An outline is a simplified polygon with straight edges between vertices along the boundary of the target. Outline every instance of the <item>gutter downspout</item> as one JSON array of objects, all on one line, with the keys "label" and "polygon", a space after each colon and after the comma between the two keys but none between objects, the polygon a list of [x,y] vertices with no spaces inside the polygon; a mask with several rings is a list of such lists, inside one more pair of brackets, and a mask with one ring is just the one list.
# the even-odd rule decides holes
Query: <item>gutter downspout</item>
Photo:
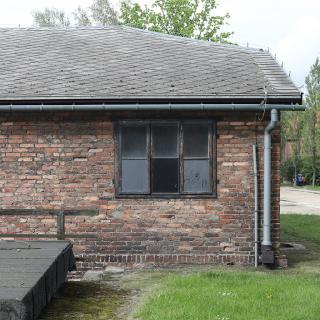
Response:
[{"label": "gutter downspout", "polygon": [[271,212],[272,214],[271,205],[271,198],[272,192],[271,188],[272,172],[271,168],[272,164],[271,153],[272,145],[271,138],[271,134],[272,130],[276,127],[278,120],[278,113],[276,109],[271,109],[271,119],[269,123],[265,129],[264,136],[264,199],[263,226],[263,230],[262,253],[262,264],[274,264],[274,253],[272,248],[271,231]]},{"label": "gutter downspout", "polygon": [[253,147],[253,165],[254,185],[254,244],[255,249],[254,256],[255,264],[255,268],[258,268],[258,226],[259,228],[258,221],[259,218],[258,213],[258,182],[257,161],[257,147],[255,143],[252,147]]}]

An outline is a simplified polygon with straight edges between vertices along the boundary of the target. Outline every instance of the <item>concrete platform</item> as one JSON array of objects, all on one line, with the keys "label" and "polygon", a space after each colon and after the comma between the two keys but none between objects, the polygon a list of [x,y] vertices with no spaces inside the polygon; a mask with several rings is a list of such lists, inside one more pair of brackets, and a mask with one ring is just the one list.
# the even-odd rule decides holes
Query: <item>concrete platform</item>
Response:
[{"label": "concrete platform", "polygon": [[37,319],[41,311],[50,301],[56,292],[66,280],[68,271],[74,270],[75,265],[75,261],[72,250],[72,244],[67,241],[8,241],[0,240],[0,320],[33,320]]}]

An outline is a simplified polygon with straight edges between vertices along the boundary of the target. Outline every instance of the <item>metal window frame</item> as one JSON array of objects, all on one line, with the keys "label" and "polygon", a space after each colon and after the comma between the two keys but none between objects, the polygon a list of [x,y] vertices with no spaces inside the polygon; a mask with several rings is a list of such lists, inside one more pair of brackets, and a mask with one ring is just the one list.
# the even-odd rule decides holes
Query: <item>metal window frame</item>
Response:
[{"label": "metal window frame", "polygon": [[[115,178],[114,176],[115,194],[116,198],[165,198],[169,199],[180,198],[217,198],[217,153],[216,149],[217,145],[216,123],[216,119],[207,119],[199,118],[195,119],[173,118],[167,119],[118,119],[114,121],[115,163]],[[179,179],[179,193],[152,193],[152,171],[151,167],[152,155],[152,151],[151,124],[169,124],[171,123],[177,123],[178,127],[178,151],[179,167],[178,171]],[[148,167],[149,189],[149,193],[141,192],[134,193],[121,191],[122,176],[121,167],[121,162],[122,158],[121,151],[121,127],[126,125],[145,125],[148,127],[147,132],[147,147]],[[183,152],[183,124],[207,124],[209,127],[208,138],[209,152],[210,170],[209,172],[210,192],[184,192],[183,188],[184,176],[184,170],[183,165],[184,161]]]}]

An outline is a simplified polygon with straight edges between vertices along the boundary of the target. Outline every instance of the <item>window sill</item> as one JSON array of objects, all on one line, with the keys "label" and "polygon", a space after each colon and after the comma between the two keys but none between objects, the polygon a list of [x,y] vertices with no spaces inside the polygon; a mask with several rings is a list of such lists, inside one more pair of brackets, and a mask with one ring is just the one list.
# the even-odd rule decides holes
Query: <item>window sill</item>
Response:
[{"label": "window sill", "polygon": [[114,197],[117,199],[146,199],[144,200],[153,199],[165,199],[169,200],[171,199],[175,200],[184,199],[199,199],[197,200],[206,199],[217,199],[217,194],[215,193],[211,193],[209,194],[158,194],[146,195],[140,194],[142,195],[136,194],[137,195],[129,194],[119,194]]}]

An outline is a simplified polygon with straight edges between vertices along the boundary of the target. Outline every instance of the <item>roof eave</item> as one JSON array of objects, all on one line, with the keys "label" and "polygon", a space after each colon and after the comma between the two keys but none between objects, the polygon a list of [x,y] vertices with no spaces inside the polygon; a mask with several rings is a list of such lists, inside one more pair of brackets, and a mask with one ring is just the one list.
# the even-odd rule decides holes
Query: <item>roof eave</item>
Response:
[{"label": "roof eave", "polygon": [[119,104],[125,103],[130,104],[141,103],[139,104],[148,103],[222,103],[226,104],[231,103],[243,104],[267,102],[269,104],[303,104],[303,94],[299,95],[269,95],[265,102],[265,96],[261,95],[221,95],[217,96],[211,95],[195,96],[193,95],[177,96],[103,96],[85,97],[87,96],[43,96],[29,97],[25,96],[17,97],[0,97],[0,104],[58,104],[62,103],[65,104],[80,104],[84,103],[88,104],[92,103]]}]

